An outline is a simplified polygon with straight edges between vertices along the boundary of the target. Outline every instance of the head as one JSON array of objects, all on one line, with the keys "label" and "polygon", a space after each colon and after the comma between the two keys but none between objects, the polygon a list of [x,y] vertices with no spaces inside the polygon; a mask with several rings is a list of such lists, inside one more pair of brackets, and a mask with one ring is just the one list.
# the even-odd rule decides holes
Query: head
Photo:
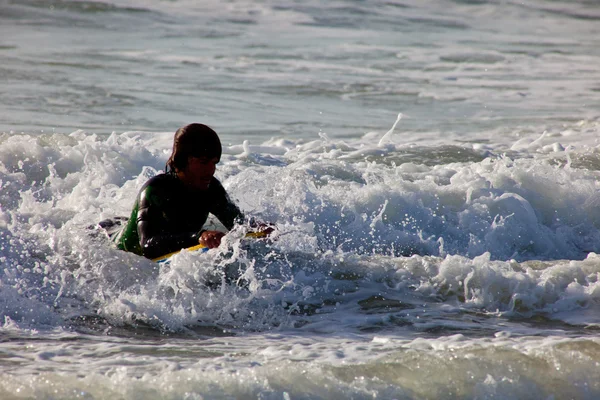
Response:
[{"label": "head", "polygon": [[222,149],[220,140],[216,132],[206,125],[193,123],[185,126],[177,130],[174,137],[173,150],[171,155],[167,162],[167,168],[176,173],[180,179],[193,188],[198,189],[206,189],[215,171],[215,166],[220,160]]}]

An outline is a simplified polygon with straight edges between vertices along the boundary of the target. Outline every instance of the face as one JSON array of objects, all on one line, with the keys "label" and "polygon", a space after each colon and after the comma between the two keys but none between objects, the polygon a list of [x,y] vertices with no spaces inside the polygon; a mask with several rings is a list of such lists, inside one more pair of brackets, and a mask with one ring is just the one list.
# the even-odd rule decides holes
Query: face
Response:
[{"label": "face", "polygon": [[178,177],[183,181],[185,185],[194,190],[205,190],[207,189],[216,169],[216,165],[218,162],[218,158],[198,157],[193,157],[189,156],[186,167],[177,171]]}]

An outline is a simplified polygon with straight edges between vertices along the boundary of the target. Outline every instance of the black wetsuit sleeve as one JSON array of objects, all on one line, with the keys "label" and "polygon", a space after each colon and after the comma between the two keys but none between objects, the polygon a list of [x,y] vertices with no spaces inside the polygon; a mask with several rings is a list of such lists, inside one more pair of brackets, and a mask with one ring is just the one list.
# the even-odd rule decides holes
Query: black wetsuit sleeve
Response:
[{"label": "black wetsuit sleeve", "polygon": [[235,224],[239,224],[243,222],[244,216],[240,210],[232,201],[219,181],[215,179],[211,183],[211,190],[214,201],[210,209],[210,212],[217,217],[222,224],[229,230],[233,228]]},{"label": "black wetsuit sleeve", "polygon": [[198,244],[199,232],[188,232],[175,234],[171,233],[161,234],[162,233],[152,234],[152,223],[143,219],[143,216],[142,219],[138,221],[138,231],[140,235],[140,242],[142,249],[143,255],[147,258],[153,259],[185,248],[193,246]]},{"label": "black wetsuit sleeve", "polygon": [[164,227],[170,225],[164,215],[163,210],[166,206],[167,193],[160,188],[156,188],[149,186],[140,194],[137,218],[137,228],[143,255],[148,258],[156,258],[175,251],[198,244],[198,232],[172,232],[166,231]]}]

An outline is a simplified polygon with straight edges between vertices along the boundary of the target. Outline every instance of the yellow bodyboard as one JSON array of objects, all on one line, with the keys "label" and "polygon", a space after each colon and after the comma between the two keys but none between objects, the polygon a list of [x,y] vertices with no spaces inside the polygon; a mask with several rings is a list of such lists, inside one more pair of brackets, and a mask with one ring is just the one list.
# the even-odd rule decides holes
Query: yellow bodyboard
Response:
[{"label": "yellow bodyboard", "polygon": [[[185,250],[181,249],[164,255],[156,258],[152,259],[152,261],[157,262],[162,262],[183,250]],[[263,238],[267,236],[267,234],[263,232],[248,232],[243,238]],[[195,251],[200,250],[207,251],[208,247],[204,244],[198,244],[184,249],[190,251]]]}]

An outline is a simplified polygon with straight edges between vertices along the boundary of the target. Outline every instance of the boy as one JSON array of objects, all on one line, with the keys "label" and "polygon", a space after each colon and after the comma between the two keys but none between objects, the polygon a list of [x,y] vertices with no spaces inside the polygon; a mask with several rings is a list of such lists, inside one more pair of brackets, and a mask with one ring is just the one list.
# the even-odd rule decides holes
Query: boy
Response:
[{"label": "boy", "polygon": [[202,229],[210,211],[229,231],[235,224],[243,222],[243,215],[239,209],[230,199],[222,185],[214,176],[216,165],[220,160],[222,149],[220,140],[216,132],[206,125],[194,123],[178,129],[175,134],[172,153],[166,164],[166,172],[151,178],[141,189],[137,197],[130,217],[121,231],[112,237],[119,248],[151,259],[201,243],[210,248],[218,247],[224,234],[223,232]]}]

